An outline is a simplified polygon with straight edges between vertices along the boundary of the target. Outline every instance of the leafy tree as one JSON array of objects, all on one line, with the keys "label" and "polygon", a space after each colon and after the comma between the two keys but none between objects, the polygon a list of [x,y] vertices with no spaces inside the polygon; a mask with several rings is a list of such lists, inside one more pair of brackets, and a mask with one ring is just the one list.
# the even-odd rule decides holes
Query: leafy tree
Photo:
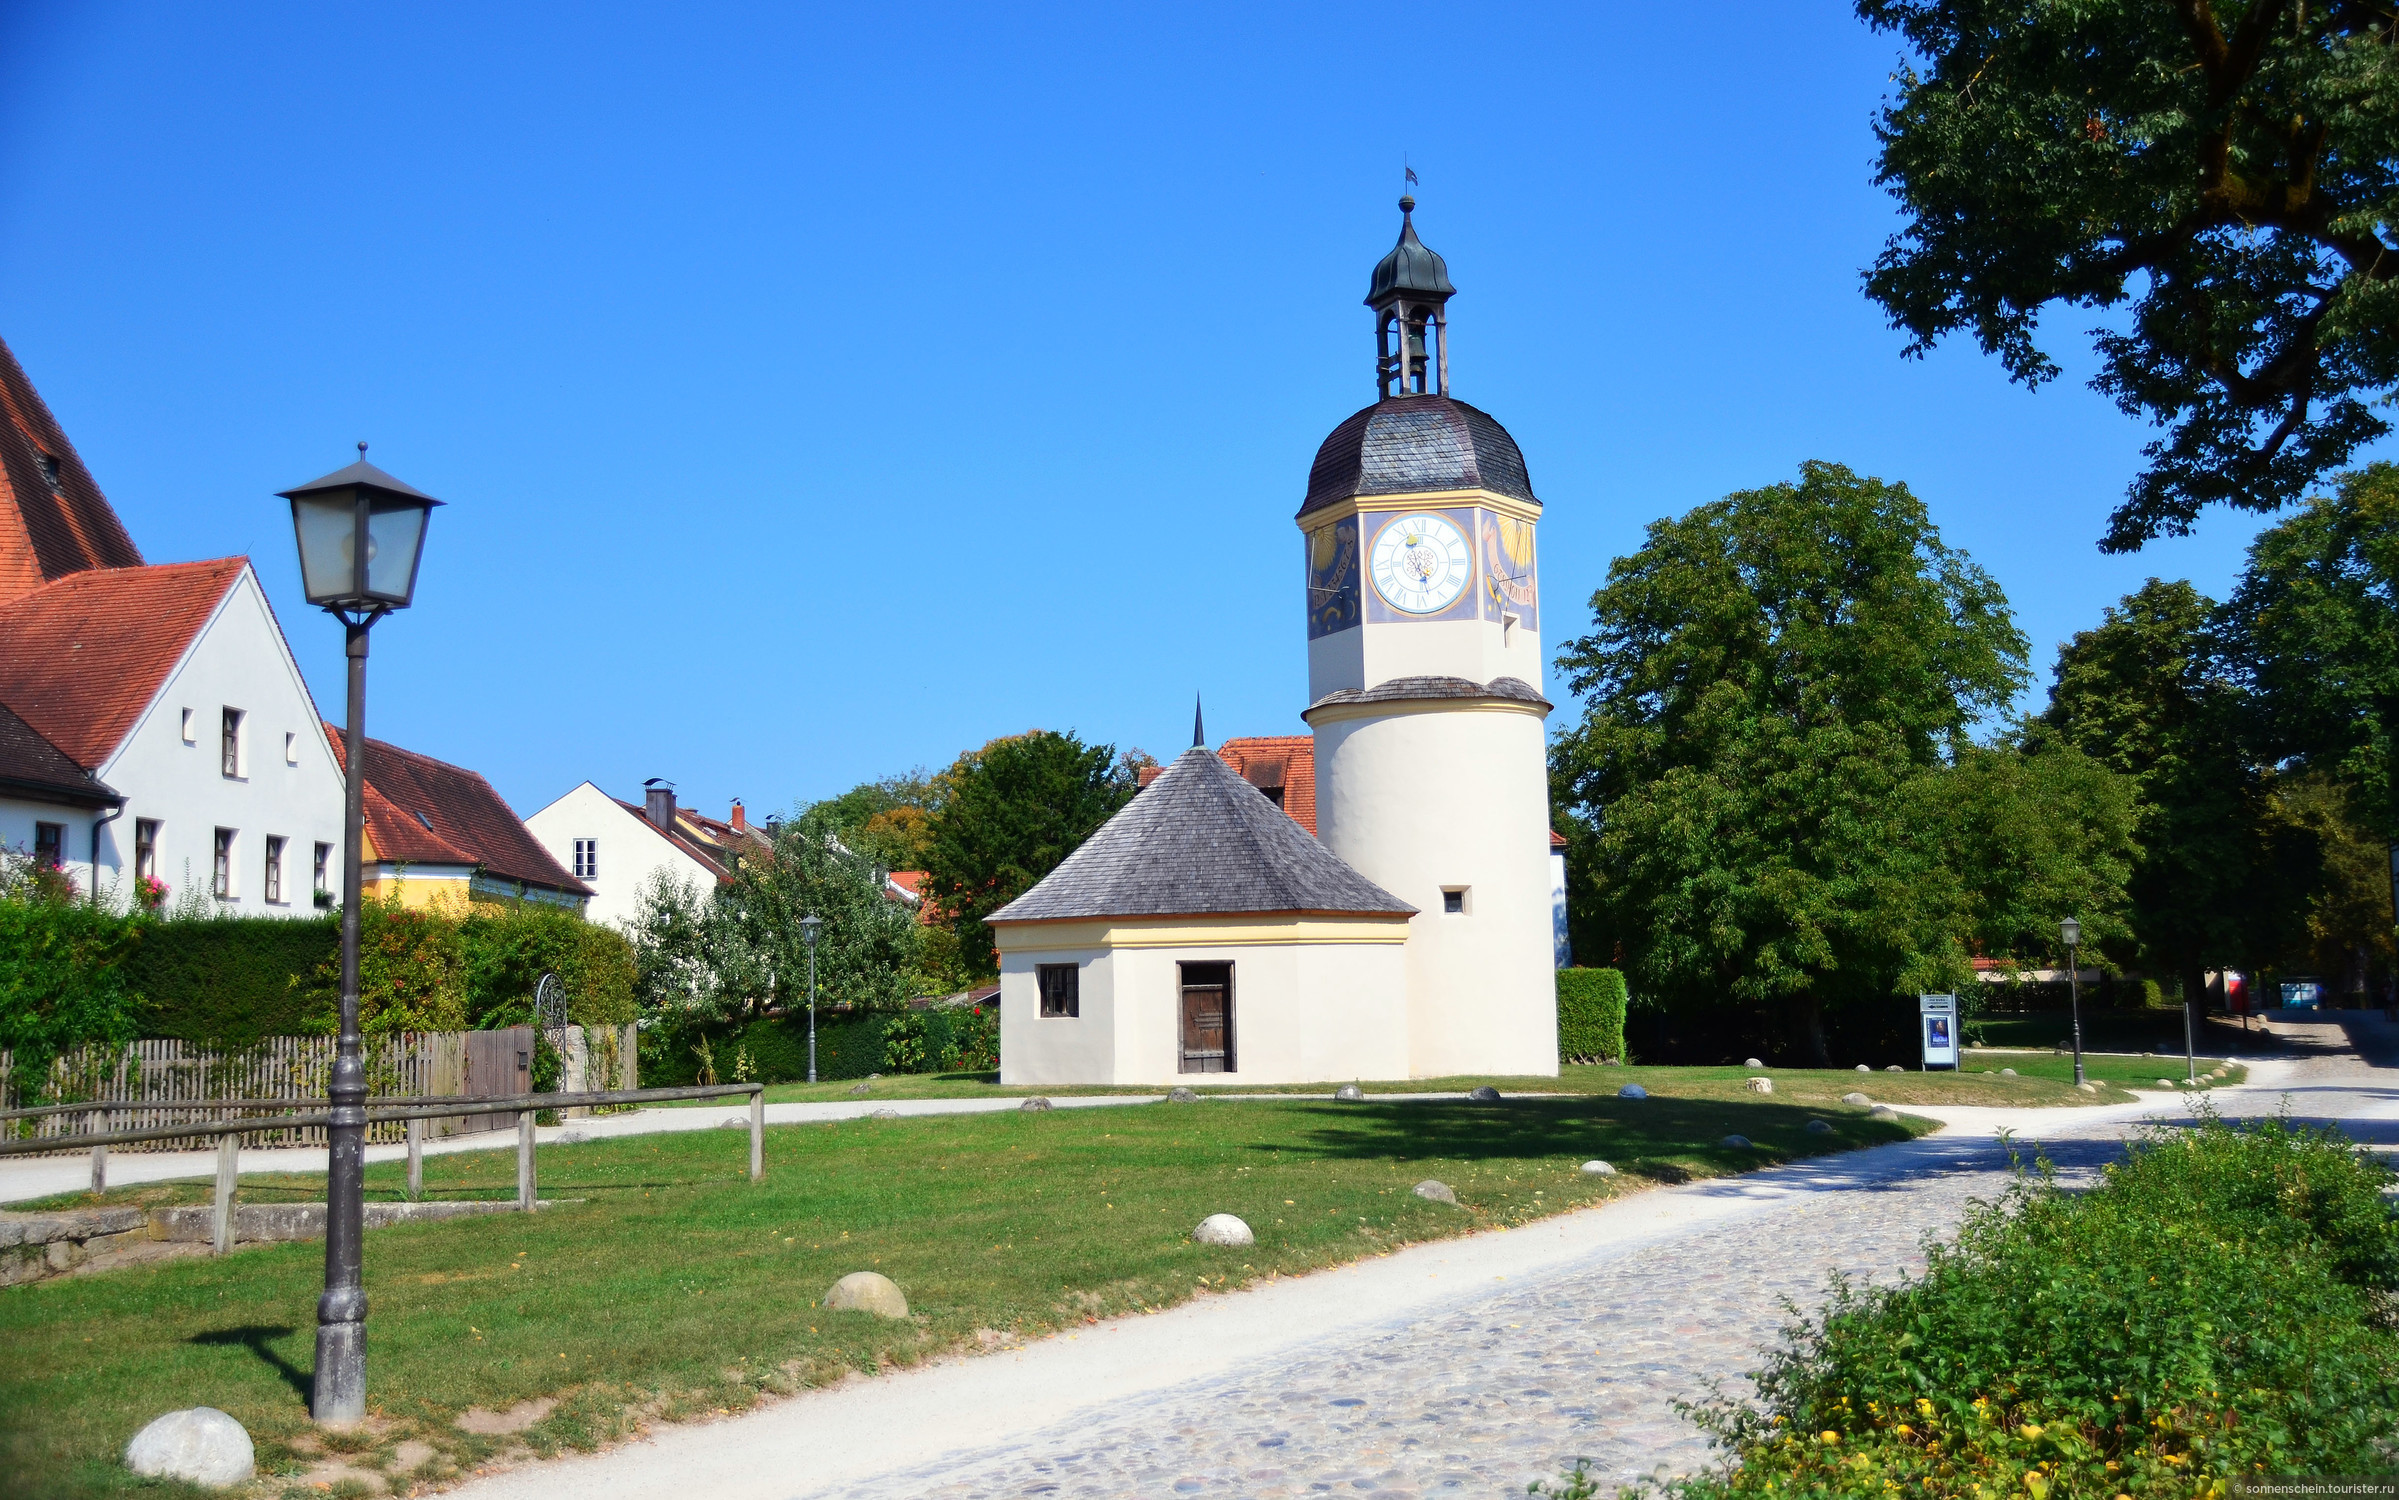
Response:
[{"label": "leafy tree", "polygon": [[2003,706],[2024,678],[2025,646],[1995,582],[1962,554],[1948,548],[1907,488],[1825,463],[1805,464],[1798,481],[1745,492],[1650,526],[1644,548],[1616,562],[1594,600],[1595,632],[1564,644],[1559,660],[1587,712],[1553,747],[1554,779],[1593,833],[1584,870],[1612,950],[1621,944],[1637,992],[1669,1005],[1706,1006],[1728,999],[1785,1016],[1811,1060],[1826,1061],[1826,1009],[1870,1006],[1897,992],[1946,987],[1965,977],[1965,890],[1945,859],[1940,800],[1927,779],[1965,744],[1972,721]]},{"label": "leafy tree", "polygon": [[984,919],[1045,876],[1131,798],[1137,786],[1135,760],[1118,757],[1112,745],[1087,745],[1072,733],[1036,732],[998,739],[962,756],[940,776],[925,851],[925,895],[957,937],[960,962],[972,978],[996,974],[996,954]]},{"label": "leafy tree", "polygon": [[932,808],[937,792],[933,778],[922,769],[863,783],[810,809],[822,813],[845,846],[893,870],[921,870],[924,866]]},{"label": "leafy tree", "polygon": [[2214,605],[2187,582],[2150,581],[2107,611],[2100,626],[2078,634],[2060,649],[2049,707],[2034,730],[2035,741],[2068,744],[2131,779],[2137,799],[2134,833],[2141,849],[2128,885],[2132,950],[2118,955],[2180,976],[2186,996],[2200,996],[2208,968],[2251,964],[2290,945],[2312,880],[2314,846],[2292,825],[2271,820],[2268,784],[2245,754],[2239,737],[2245,706],[2209,634]]},{"label": "leafy tree", "polygon": [[836,837],[832,812],[819,808],[784,826],[767,856],[745,859],[734,881],[717,892],[715,919],[722,934],[712,949],[720,957],[742,955],[737,971],[752,986],[763,978],[766,987],[747,996],[754,1008],[770,995],[786,1008],[805,1003],[810,965],[800,920],[811,913],[821,920],[814,963],[820,1003],[878,1010],[903,1006],[917,991],[920,934],[915,909],[885,890],[883,867],[866,855],[848,848]]},{"label": "leafy tree", "polygon": [[2374,0],[1858,0],[1865,21],[1904,37],[1921,62],[1904,65],[1878,122],[1878,180],[1901,204],[1907,221],[1867,277],[1867,289],[1922,355],[1947,334],[1965,329],[2019,381],[2036,386],[2059,372],[2034,339],[2039,315],[2051,304],[2128,312],[2092,337],[2103,366],[2092,383],[2129,414],[2169,428],[2112,518],[2102,549],[2130,552],[2157,535],[2181,535],[2208,503],[2272,512],[2390,428],[2368,405],[2399,380],[2399,81],[2391,6]]},{"label": "leafy tree", "polygon": [[[359,1004],[361,1031],[369,1034],[463,1030],[468,1023],[466,966],[457,921],[439,910],[406,906],[397,897],[364,899],[360,905]],[[312,978],[310,1028],[326,1034],[337,1030],[341,961],[338,947],[317,968]]]},{"label": "leafy tree", "polygon": [[2246,682],[2254,710],[2246,726],[2257,756],[2271,763],[2293,762],[2345,782],[2354,816],[2399,843],[2399,757],[2392,756],[2392,735],[2399,730],[2399,466],[2377,464],[2343,477],[2334,496],[2321,497],[2259,536],[2219,626],[2229,667]]},{"label": "leafy tree", "polygon": [[2323,976],[2338,994],[2366,992],[2377,960],[2386,970],[2394,956],[2392,890],[2387,842],[2357,817],[2347,788],[2337,779],[2321,772],[2305,771],[2273,778],[2271,820],[2291,827],[2284,841],[2320,851],[2318,877],[2305,897],[2303,949],[2287,955],[2298,969]]},{"label": "leafy tree", "polygon": [[572,1024],[620,1024],[635,1019],[636,962],[628,941],[615,930],[592,923],[571,911],[537,902],[471,902],[459,923],[469,1025],[481,1029],[533,1023],[533,999],[543,972],[556,973],[563,987]]},{"label": "leafy tree", "polygon": [[2069,914],[2082,920],[2086,941],[2096,947],[2121,943],[2131,934],[2124,915],[2137,848],[2134,837],[2137,803],[2133,781],[2066,744],[2031,750],[2012,740],[1993,747],[1967,746],[1958,752],[1951,769],[1929,786],[1939,806],[1932,814],[1948,834],[1947,862],[1963,887],[1970,940],[1979,953],[1998,958],[2063,960],[2058,921]]}]

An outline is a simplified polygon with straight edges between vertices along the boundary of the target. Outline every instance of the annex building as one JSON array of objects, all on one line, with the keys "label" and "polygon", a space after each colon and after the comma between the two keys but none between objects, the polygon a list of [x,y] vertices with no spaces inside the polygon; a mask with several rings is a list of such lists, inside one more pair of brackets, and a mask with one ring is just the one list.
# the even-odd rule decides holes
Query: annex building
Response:
[{"label": "annex building", "polygon": [[1517,444],[1493,417],[1449,395],[1445,308],[1454,291],[1442,259],[1419,240],[1406,197],[1398,243],[1374,268],[1366,301],[1375,316],[1377,401],[1340,423],[1318,449],[1299,509],[1309,690],[1310,829],[1282,808],[1299,754],[1224,757],[1195,745],[1047,877],[989,919],[1001,960],[1003,1083],[1168,1083],[1195,1073],[1263,1083],[1556,1072],[1555,931],[1535,537],[1541,510]]}]

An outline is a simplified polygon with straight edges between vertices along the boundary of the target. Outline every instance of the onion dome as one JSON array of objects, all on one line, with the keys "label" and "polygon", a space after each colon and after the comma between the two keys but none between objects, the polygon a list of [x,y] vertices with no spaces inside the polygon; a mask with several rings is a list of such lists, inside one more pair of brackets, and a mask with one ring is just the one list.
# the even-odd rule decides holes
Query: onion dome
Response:
[{"label": "onion dome", "polygon": [[1411,300],[1442,302],[1455,293],[1442,257],[1422,243],[1413,227],[1412,214],[1415,203],[1413,196],[1402,196],[1398,205],[1403,213],[1403,223],[1397,244],[1374,268],[1365,305],[1378,308],[1396,295],[1406,295]]}]

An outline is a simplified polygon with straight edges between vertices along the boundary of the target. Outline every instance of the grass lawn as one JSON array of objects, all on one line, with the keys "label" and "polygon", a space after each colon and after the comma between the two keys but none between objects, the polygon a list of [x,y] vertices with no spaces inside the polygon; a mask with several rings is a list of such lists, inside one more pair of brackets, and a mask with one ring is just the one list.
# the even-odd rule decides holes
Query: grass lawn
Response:
[{"label": "grass lawn", "polygon": [[[2185,1077],[2184,1055],[2140,1057],[2085,1052],[2085,1075],[2092,1081],[2154,1090],[2157,1079],[2164,1078],[2171,1084]],[[2022,1076],[2070,1083],[2073,1076],[2073,1057],[2045,1052],[2007,1051],[1969,1048],[1963,1056],[1967,1078],[1976,1076],[1973,1070],[2012,1067]],[[2213,1086],[2207,1080],[2208,1071],[2226,1060],[2200,1055],[2196,1061],[2203,1087]],[[2229,1075],[2216,1085],[2242,1082],[2248,1070],[2239,1063],[2226,1063]]]},{"label": "grass lawn", "polygon": [[[1892,1104],[2087,1105],[2095,1100],[2072,1089],[2070,1059],[2064,1072],[2041,1071],[2012,1057],[1990,1064],[1993,1073],[1904,1073],[1740,1067],[1565,1066],[1558,1077],[1468,1076],[1361,1084],[1368,1094],[1461,1093],[1487,1082],[1507,1094],[1613,1094],[1626,1083],[1638,1083],[1655,1096],[1694,1100],[1749,1099],[1744,1079],[1760,1072],[1775,1079],[1777,1096],[1805,1104],[1834,1104],[1845,1092],[1860,1091]],[[912,1075],[875,1079],[859,1095],[860,1080],[772,1085],[765,1092],[769,1102],[851,1102],[859,1098],[892,1099],[1158,1094],[1162,1089],[1091,1086],[1001,1087],[992,1072]],[[1329,1093],[1334,1083],[1281,1086],[1233,1085],[1212,1088],[1192,1085],[1201,1094]],[[2147,1082],[2166,1073],[2137,1058],[2138,1067],[2127,1073],[2087,1071],[2091,1078]],[[2127,1102],[2132,1096],[2111,1090],[2097,1102]],[[2020,1077],[2001,1078],[1995,1072],[2001,1066],[2017,1067]],[[723,1101],[708,1100],[694,1105],[722,1107]]]},{"label": "grass lawn", "polygon": [[[1855,1109],[1810,1107],[1793,1095],[1516,1100],[1500,1104],[1264,1101],[922,1118],[769,1128],[765,1182],[747,1182],[746,1132],[710,1130],[542,1148],[543,1196],[583,1200],[545,1212],[376,1230],[364,1242],[370,1311],[370,1423],[353,1434],[315,1432],[305,1414],[322,1243],[275,1245],[0,1290],[0,1473],[12,1498],[105,1495],[138,1487],[117,1461],[130,1434],[161,1411],[207,1403],[236,1415],[258,1441],[263,1493],[315,1498],[331,1457],[396,1483],[445,1478],[507,1451],[596,1446],[640,1423],[738,1410],[761,1398],[964,1349],[986,1348],[1425,1241],[1567,1211],[1647,1185],[1906,1137],[1924,1122],[1877,1123]],[[427,1157],[431,1197],[511,1195],[513,1150]],[[898,1323],[814,1305],[835,1279],[864,1268],[890,1275],[908,1294],[914,1317]],[[520,1434],[476,1435],[454,1425],[470,1407],[494,1412],[543,1397],[557,1404]],[[1259,1243],[1237,1250],[1192,1244],[1191,1226],[1218,1210],[1247,1218]],[[246,1198],[322,1197],[321,1177],[244,1178]],[[205,1183],[157,1184],[106,1195],[114,1203],[204,1197]],[[1451,1184],[1458,1207],[1424,1202],[1408,1190],[1426,1176]],[[396,1196],[400,1166],[369,1167],[369,1196]],[[1597,1155],[1625,1175],[1586,1179],[1577,1164]],[[1757,1143],[1747,1152],[1718,1144],[1731,1131]]]}]

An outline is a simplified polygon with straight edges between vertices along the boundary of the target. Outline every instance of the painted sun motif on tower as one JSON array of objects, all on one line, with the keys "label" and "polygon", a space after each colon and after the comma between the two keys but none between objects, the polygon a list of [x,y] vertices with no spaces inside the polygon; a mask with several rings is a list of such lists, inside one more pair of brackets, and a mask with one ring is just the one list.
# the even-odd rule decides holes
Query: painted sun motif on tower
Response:
[{"label": "painted sun motif on tower", "polygon": [[1519,627],[1538,631],[1538,601],[1533,522],[1486,512],[1481,513],[1482,561],[1484,576],[1484,618],[1495,622],[1513,614]]}]

